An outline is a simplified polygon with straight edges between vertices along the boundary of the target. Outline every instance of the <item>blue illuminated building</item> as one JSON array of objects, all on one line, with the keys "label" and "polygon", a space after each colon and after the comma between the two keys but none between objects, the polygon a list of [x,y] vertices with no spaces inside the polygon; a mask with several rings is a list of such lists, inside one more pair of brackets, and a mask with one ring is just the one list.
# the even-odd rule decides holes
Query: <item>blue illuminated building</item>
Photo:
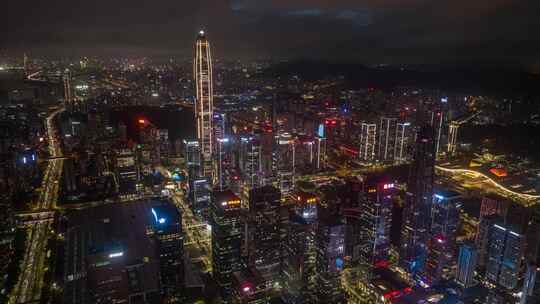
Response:
[{"label": "blue illuminated building", "polygon": [[458,260],[457,270],[455,279],[458,284],[464,288],[469,288],[475,284],[474,277],[474,273],[476,268],[478,256],[478,252],[474,245],[470,244],[465,244],[460,247],[459,251]]},{"label": "blue illuminated building", "polygon": [[433,196],[433,202],[431,210],[431,238],[428,245],[428,253],[422,280],[428,285],[433,285],[439,283],[445,276],[450,274],[450,270],[455,264],[456,240],[458,231],[462,196],[454,191],[437,190]]},{"label": "blue illuminated building", "polygon": [[320,138],[324,138],[325,136],[325,129],[324,124],[319,124],[317,131],[317,136]]},{"label": "blue illuminated building", "polygon": [[507,290],[512,290],[517,287],[522,268],[522,260],[524,255],[525,245],[525,236],[515,231],[503,224],[494,224],[490,227],[488,251],[488,258],[486,272],[486,278],[492,283]]},{"label": "blue illuminated building", "polygon": [[184,275],[183,254],[184,256],[183,243],[184,238],[181,221],[181,215],[177,208],[170,202],[165,201],[150,208],[155,238],[158,244],[160,271],[160,288],[163,295],[167,298],[172,299],[177,298],[184,283]]}]

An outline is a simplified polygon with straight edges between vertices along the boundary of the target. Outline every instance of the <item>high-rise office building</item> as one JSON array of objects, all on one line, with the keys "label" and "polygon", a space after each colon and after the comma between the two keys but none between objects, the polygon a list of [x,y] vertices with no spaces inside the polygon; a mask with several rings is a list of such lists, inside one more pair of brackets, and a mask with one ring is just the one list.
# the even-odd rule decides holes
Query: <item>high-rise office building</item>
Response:
[{"label": "high-rise office building", "polygon": [[388,266],[390,245],[390,231],[392,219],[393,195],[395,188],[395,184],[387,182],[379,176],[367,176],[363,185],[363,190],[360,195],[358,208],[344,209],[346,224],[346,248],[347,253],[350,257],[352,265],[357,267],[364,280],[369,281],[371,278],[373,269],[378,266]]},{"label": "high-rise office building", "polygon": [[277,140],[277,150],[275,154],[275,161],[278,181],[280,190],[283,195],[287,195],[293,190],[294,186],[295,164],[295,148],[295,140],[290,133],[285,132],[280,134]]},{"label": "high-rise office building", "polygon": [[478,267],[481,269],[485,268],[488,260],[489,239],[489,235],[491,227],[501,219],[493,214],[488,216],[484,216],[479,223],[478,228],[475,239],[475,245],[478,251]]},{"label": "high-rise office building", "polygon": [[326,138],[322,137],[317,137],[315,138],[316,144],[316,169],[318,170],[322,168],[325,168],[326,162]]},{"label": "high-rise office building", "polygon": [[210,44],[207,39],[204,31],[200,31],[196,40],[194,66],[194,73],[196,89],[196,94],[195,113],[197,128],[197,137],[200,144],[203,164],[202,169],[202,174],[207,177],[212,177],[212,160],[214,141],[213,134],[213,92],[212,59],[211,55]]},{"label": "high-rise office building", "polygon": [[410,122],[402,122],[397,124],[396,128],[395,149],[394,154],[396,162],[401,163],[405,162],[410,156],[409,152],[409,148],[411,140],[410,135]]},{"label": "high-rise office building", "polygon": [[224,113],[218,113],[214,111],[213,118],[212,127],[213,125],[213,135],[215,139],[215,140],[220,139],[226,138],[228,133],[226,127],[227,129],[227,125],[226,114]]},{"label": "high-rise office building", "polygon": [[536,264],[532,263],[528,263],[526,267],[525,274],[523,280],[523,286],[521,298],[519,304],[528,304],[537,303],[540,299],[540,279],[537,274],[540,272],[540,268]]},{"label": "high-rise office building", "polygon": [[510,203],[504,199],[504,198],[492,195],[487,195],[482,198],[480,212],[480,222],[486,216],[490,216],[494,215],[502,217],[506,217],[507,212],[509,207],[510,207]]},{"label": "high-rise office building", "polygon": [[171,146],[169,137],[169,133],[168,129],[160,129],[159,128],[158,133],[159,154],[159,155],[161,159],[167,161],[171,150]]},{"label": "high-rise office building", "polygon": [[380,119],[377,149],[377,159],[381,161],[388,162],[394,162],[396,154],[396,138],[398,129],[397,128],[397,118],[383,117]]},{"label": "high-rise office building", "polygon": [[119,190],[120,195],[134,195],[137,191],[137,184],[139,180],[139,176],[137,162],[135,153],[130,149],[121,149],[116,151],[116,173],[118,182]]},{"label": "high-rise office building", "polygon": [[240,139],[240,148],[239,163],[245,185],[249,188],[259,187],[262,183],[262,157],[260,141],[259,139],[253,136],[241,136]]},{"label": "high-rise office building", "polygon": [[248,233],[247,238],[248,260],[248,266],[257,269],[265,279],[270,287],[277,281],[281,270],[282,248],[280,217],[281,197],[280,189],[270,186],[263,186],[265,187],[253,188],[249,193],[249,217],[247,229]]},{"label": "high-rise office building", "polygon": [[185,151],[184,154],[186,165],[188,167],[188,171],[190,167],[195,167],[199,168],[201,165],[201,151],[199,142],[195,140],[190,140],[188,141],[184,140]]},{"label": "high-rise office building", "polygon": [[314,169],[316,149],[316,143],[314,138],[305,136],[303,135],[299,135],[295,143],[295,165],[295,171],[309,172]]},{"label": "high-rise office building", "polygon": [[151,209],[151,215],[155,237],[157,241],[160,268],[159,272],[160,276],[160,288],[165,297],[172,299],[179,297],[180,290],[184,283],[184,263],[183,236],[181,215],[176,207],[172,203],[168,202],[153,206]]},{"label": "high-rise office building", "polygon": [[231,139],[226,134],[228,133],[226,129],[226,113],[218,113],[214,112],[213,117],[214,152],[213,165],[213,184],[218,187],[220,191],[228,189],[229,179],[229,175],[232,161],[230,152],[231,148]]},{"label": "high-rise office building", "polygon": [[265,304],[270,302],[270,290],[261,274],[255,269],[249,268],[234,272],[232,278],[232,303],[237,304]]},{"label": "high-rise office building", "polygon": [[211,235],[212,243],[212,266],[213,276],[225,299],[230,299],[232,290],[231,288],[232,280],[232,276],[235,271],[241,270],[242,264],[241,258],[242,252],[242,242],[244,234],[244,228],[241,222],[241,199],[229,190],[225,191],[214,191],[212,195],[212,201],[210,211],[210,222],[212,229]]},{"label": "high-rise office building", "polygon": [[432,111],[431,114],[431,118],[430,123],[432,126],[434,130],[434,134],[435,148],[436,157],[438,158],[443,149],[443,147],[441,147],[441,143],[444,142],[443,137],[445,123],[447,119],[445,118],[446,114],[444,111],[438,110],[440,111]]},{"label": "high-rise office building", "polygon": [[428,244],[431,234],[431,208],[433,197],[434,174],[435,160],[435,146],[433,138],[433,128],[427,124],[419,128],[415,145],[414,160],[410,170],[403,214],[404,219],[403,222],[400,253],[400,261],[403,267],[407,269],[411,274],[415,274],[424,267]]},{"label": "high-rise office building", "polygon": [[190,184],[191,198],[194,212],[200,216],[206,217],[209,208],[211,203],[211,184],[209,178],[205,177],[194,179],[192,184],[190,179]]},{"label": "high-rise office building", "polygon": [[376,147],[376,135],[377,125],[375,124],[363,123],[361,124],[360,139],[359,156],[361,160],[368,161],[372,161],[375,159]]},{"label": "high-rise office building", "polygon": [[509,227],[499,224],[493,224],[490,228],[489,237],[488,258],[486,270],[486,278],[492,283],[507,290],[511,290],[517,287],[520,273],[522,269],[522,260],[524,255],[525,245],[525,239],[524,235],[514,231]]},{"label": "high-rise office building", "polygon": [[320,199],[315,193],[310,193],[298,190],[294,192],[291,196],[294,203],[294,208],[295,214],[301,217],[306,221],[310,223],[317,220],[317,205]]},{"label": "high-rise office building", "polygon": [[345,226],[337,217],[326,217],[320,219],[316,230],[315,240],[316,246],[316,293],[317,303],[344,303],[344,294],[341,289],[341,273],[344,266]]},{"label": "high-rise office building", "polygon": [[283,276],[285,296],[287,303],[310,303],[314,301],[316,288],[315,283],[316,272],[315,265],[316,252],[315,241],[315,232],[316,222],[308,221],[304,217],[297,215],[293,215],[287,228],[288,235],[284,243],[285,248],[284,252],[282,272]]},{"label": "high-rise office building", "polygon": [[214,183],[218,188],[221,191],[228,189],[231,170],[231,166],[232,162],[230,150],[231,150],[231,143],[229,138],[216,138],[216,148],[214,169],[216,181],[214,179]]},{"label": "high-rise office building", "polygon": [[458,257],[457,270],[455,279],[458,284],[464,288],[469,288],[475,284],[474,277],[475,272],[477,263],[478,253],[476,249],[473,244],[465,244],[460,247]]},{"label": "high-rise office building", "polygon": [[445,274],[449,274],[452,267],[455,263],[456,241],[459,224],[459,217],[461,206],[461,195],[452,191],[439,190],[434,193],[431,214],[431,238],[429,244],[429,249],[422,279],[426,284],[431,285],[440,282]]},{"label": "high-rise office building", "polygon": [[70,111],[72,111],[74,106],[73,90],[72,77],[70,69],[66,69],[63,74],[63,78],[64,98],[64,106]]},{"label": "high-rise office building", "polygon": [[[165,220],[165,226],[170,222],[180,222],[174,206],[168,201],[133,200],[128,204],[105,204],[84,210],[78,210],[69,214],[65,236],[65,243],[70,245],[65,247],[65,278],[63,286],[63,302],[68,303],[163,303],[162,299],[166,296],[161,282],[172,282],[163,279],[169,274],[176,278],[176,268],[180,262],[176,250],[181,246],[177,237],[170,242],[163,240],[168,244],[160,249],[156,240],[160,238],[156,229],[156,220],[151,210],[157,206],[170,206],[173,213],[158,213],[158,225],[161,218]],[[162,237],[168,234],[164,231]]]}]

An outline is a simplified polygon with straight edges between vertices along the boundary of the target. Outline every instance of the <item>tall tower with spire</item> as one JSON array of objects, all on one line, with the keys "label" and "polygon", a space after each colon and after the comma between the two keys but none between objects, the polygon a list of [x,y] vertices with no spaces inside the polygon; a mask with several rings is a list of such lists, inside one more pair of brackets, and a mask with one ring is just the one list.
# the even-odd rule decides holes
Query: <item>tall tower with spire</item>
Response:
[{"label": "tall tower with spire", "polygon": [[200,144],[203,163],[203,175],[207,177],[212,177],[212,158],[214,141],[213,136],[212,122],[213,116],[213,91],[212,62],[210,44],[204,31],[200,31],[196,40],[194,66],[194,74],[196,86],[196,92],[195,115],[197,127],[197,137]]}]

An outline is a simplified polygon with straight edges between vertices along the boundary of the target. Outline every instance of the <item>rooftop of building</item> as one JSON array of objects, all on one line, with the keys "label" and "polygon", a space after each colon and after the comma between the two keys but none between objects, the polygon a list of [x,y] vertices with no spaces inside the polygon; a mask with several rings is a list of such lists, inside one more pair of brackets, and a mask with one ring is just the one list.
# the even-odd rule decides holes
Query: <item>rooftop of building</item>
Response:
[{"label": "rooftop of building", "polygon": [[398,274],[389,269],[385,267],[374,268],[373,275],[372,284],[376,287],[381,294],[393,294],[397,295],[398,293],[402,294],[411,292],[411,286],[401,279]]},{"label": "rooftop of building", "polygon": [[230,190],[225,190],[223,191],[213,191],[212,195],[214,200],[217,202],[226,202],[240,200],[240,198]]},{"label": "rooftop of building", "polygon": [[[110,204],[79,210],[69,211],[68,216],[68,226],[66,236],[66,265],[68,281],[66,285],[66,296],[74,295],[80,295],[82,290],[91,288],[92,281],[99,281],[106,280],[113,276],[119,276],[123,278],[117,292],[122,297],[127,297],[131,292],[128,282],[127,267],[136,267],[140,269],[140,289],[151,292],[158,291],[159,273],[159,258],[154,240],[148,235],[148,228],[155,225],[155,218],[152,213],[153,208],[161,212],[172,211],[173,205],[165,201],[157,200],[142,200],[133,202]],[[87,272],[87,278],[78,274],[83,272]],[[174,212],[167,215],[173,217]],[[110,265],[102,268],[101,265]]]},{"label": "rooftop of building", "polygon": [[446,189],[438,188],[434,191],[435,196],[437,196],[441,197],[445,199],[453,199],[461,197],[461,193],[460,195],[458,192]]},{"label": "rooftop of building", "polygon": [[235,194],[230,190],[226,190],[222,191],[212,191],[212,203],[219,212],[238,210],[240,210],[241,204],[241,199]]},{"label": "rooftop of building", "polygon": [[280,192],[279,189],[273,186],[269,185],[266,185],[264,186],[251,189],[250,194],[250,196],[254,195],[267,194],[276,194]]},{"label": "rooftop of building", "polygon": [[174,223],[181,223],[181,216],[176,206],[169,202],[165,201],[157,201],[150,209],[150,214],[147,215],[150,217],[150,223],[156,225],[160,225]]}]

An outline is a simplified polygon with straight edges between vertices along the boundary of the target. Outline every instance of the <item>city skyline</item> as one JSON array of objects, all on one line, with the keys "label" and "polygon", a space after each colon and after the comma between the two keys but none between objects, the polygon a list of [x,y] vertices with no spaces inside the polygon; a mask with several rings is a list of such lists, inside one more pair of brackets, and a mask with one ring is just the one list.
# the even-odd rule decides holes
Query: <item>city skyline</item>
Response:
[{"label": "city skyline", "polygon": [[[531,17],[535,2],[509,0],[477,1],[381,0],[291,1],[237,0],[180,4],[170,0],[131,6],[123,1],[74,4],[59,0],[56,6],[39,3],[32,5],[9,3],[13,13],[0,22],[11,21],[21,7],[23,15],[36,17],[7,35],[6,51],[0,52],[0,303],[84,304],[88,303],[167,304],[389,304],[393,303],[534,304],[540,301],[540,153],[540,77],[519,69],[534,67],[540,40],[531,36],[530,26],[540,22],[518,18],[519,12]],[[55,58],[36,55],[40,44],[55,52]],[[165,60],[156,59],[154,50],[176,53]],[[104,56],[112,45],[121,57]],[[31,24],[51,20],[38,29]],[[102,51],[89,49],[89,41]],[[387,64],[372,64],[382,58]]]}]

